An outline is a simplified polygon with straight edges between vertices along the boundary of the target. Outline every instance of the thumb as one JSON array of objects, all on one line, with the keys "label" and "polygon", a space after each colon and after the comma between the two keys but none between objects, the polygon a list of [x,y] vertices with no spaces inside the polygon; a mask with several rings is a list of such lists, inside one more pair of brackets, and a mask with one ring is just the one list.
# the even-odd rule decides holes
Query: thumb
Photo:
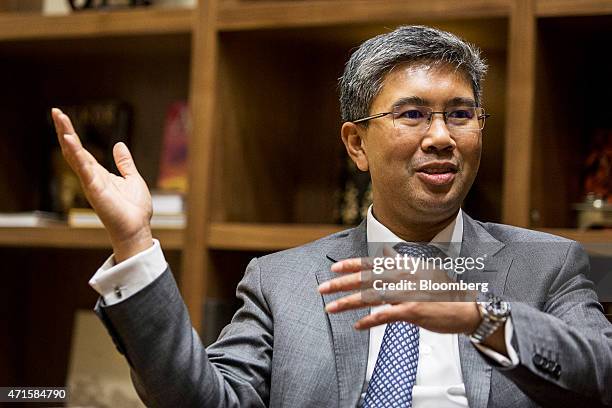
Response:
[{"label": "thumb", "polygon": [[113,146],[113,154],[116,165],[122,176],[126,177],[139,174],[134,163],[132,156],[127,147],[123,142],[119,142]]}]

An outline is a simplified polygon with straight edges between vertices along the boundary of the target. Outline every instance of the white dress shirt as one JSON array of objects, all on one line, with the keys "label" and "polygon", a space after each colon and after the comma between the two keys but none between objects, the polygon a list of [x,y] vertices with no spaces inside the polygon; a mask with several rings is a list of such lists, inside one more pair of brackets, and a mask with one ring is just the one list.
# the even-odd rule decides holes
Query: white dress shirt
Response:
[{"label": "white dress shirt", "polygon": [[[436,408],[467,407],[468,405],[461,369],[457,334],[441,334],[420,328],[419,353],[416,380],[413,390],[413,408]],[[459,256],[463,235],[463,220],[462,213],[460,209],[455,220],[436,235],[431,242],[448,255],[453,257]],[[367,215],[367,236],[369,256],[380,256],[383,243],[397,243],[403,241],[377,220],[374,216],[370,205]],[[518,356],[511,345],[513,330],[511,319],[508,319],[505,327],[506,345],[510,359],[487,347],[474,343],[481,351],[501,365],[507,367],[517,366],[519,362]],[[371,378],[386,328],[385,324],[370,329],[370,337],[366,377],[367,382]],[[390,305],[372,307],[372,314]]]},{"label": "white dress shirt", "polygon": [[[457,335],[433,333],[421,328],[420,333],[419,355],[416,384],[413,390],[413,408],[422,408],[467,407],[467,400],[460,365]],[[151,247],[116,265],[114,255],[110,256],[88,282],[101,296],[108,307],[127,299],[149,285],[166,270],[167,264],[158,240],[154,239]],[[367,218],[367,235],[368,243],[385,242],[400,242],[401,240],[374,218],[371,206]],[[509,318],[506,325],[506,344],[510,359],[492,350],[480,345],[475,345],[482,351],[501,365],[510,367],[518,365],[519,359],[511,344],[513,328]],[[370,334],[366,380],[369,381],[376,362],[386,325],[382,325],[371,329]],[[431,242],[461,242],[463,234],[463,221],[460,210],[455,221],[438,234]],[[373,312],[386,305],[372,308]],[[447,252],[453,248],[440,248]]]}]

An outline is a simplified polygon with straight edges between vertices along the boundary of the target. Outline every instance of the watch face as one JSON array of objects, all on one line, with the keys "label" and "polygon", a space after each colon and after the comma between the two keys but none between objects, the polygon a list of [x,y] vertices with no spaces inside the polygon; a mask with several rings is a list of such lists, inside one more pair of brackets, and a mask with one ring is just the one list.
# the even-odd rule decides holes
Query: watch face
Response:
[{"label": "watch face", "polygon": [[490,300],[488,304],[487,311],[492,315],[499,318],[507,317],[510,312],[510,307],[509,303],[500,299],[496,297]]}]

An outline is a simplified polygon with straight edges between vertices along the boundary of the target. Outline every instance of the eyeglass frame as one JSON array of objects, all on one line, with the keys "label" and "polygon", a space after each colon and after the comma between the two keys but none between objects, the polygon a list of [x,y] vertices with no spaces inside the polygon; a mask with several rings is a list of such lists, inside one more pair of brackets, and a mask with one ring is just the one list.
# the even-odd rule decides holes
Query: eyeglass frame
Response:
[{"label": "eyeglass frame", "polygon": [[[366,122],[370,120],[375,119],[396,113],[393,110],[388,112],[383,112],[379,113],[363,118],[357,119],[351,123],[357,124]],[[436,114],[442,114],[445,125],[448,125],[447,116],[451,111],[434,111],[432,110],[429,116],[428,121],[428,126],[426,130],[427,131],[429,130],[433,121],[433,116]],[[487,114],[483,107],[475,106],[477,107],[469,107],[474,109],[478,108],[482,110],[482,114],[477,116],[477,119],[482,119],[483,121],[482,126],[478,129],[479,131],[483,130],[486,122],[486,118],[491,117],[491,114]]]}]

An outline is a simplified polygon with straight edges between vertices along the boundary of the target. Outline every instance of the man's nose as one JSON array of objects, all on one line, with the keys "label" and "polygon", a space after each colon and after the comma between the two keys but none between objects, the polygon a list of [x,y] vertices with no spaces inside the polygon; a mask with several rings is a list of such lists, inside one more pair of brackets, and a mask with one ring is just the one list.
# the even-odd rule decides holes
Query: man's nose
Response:
[{"label": "man's nose", "polygon": [[422,140],[422,149],[425,151],[437,150],[435,151],[453,150],[455,146],[455,142],[450,133],[444,119],[444,115],[432,115],[430,125]]}]

